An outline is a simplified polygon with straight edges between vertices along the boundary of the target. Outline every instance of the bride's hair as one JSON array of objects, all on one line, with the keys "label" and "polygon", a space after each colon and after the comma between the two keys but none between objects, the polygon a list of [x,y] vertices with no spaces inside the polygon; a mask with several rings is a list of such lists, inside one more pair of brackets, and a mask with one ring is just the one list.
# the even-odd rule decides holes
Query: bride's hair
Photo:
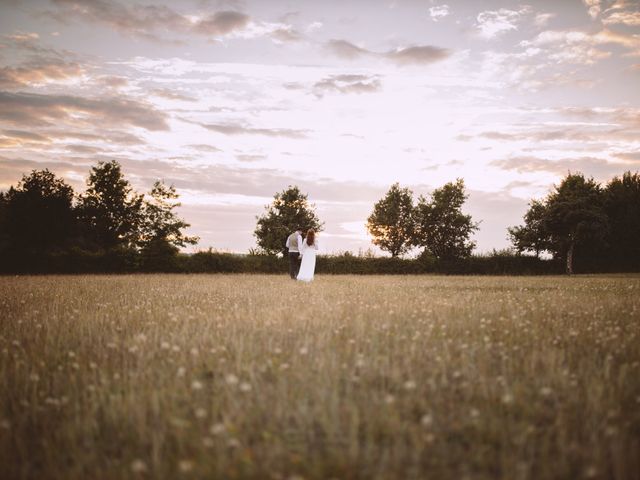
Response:
[{"label": "bride's hair", "polygon": [[311,246],[314,244],[315,237],[315,233],[313,229],[309,229],[307,232],[306,238],[305,239],[308,245]]}]

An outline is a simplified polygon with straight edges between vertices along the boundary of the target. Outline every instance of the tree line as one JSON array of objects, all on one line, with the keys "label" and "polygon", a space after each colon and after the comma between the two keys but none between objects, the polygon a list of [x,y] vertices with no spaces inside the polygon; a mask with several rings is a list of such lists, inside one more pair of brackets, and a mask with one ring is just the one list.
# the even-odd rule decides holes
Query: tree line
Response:
[{"label": "tree line", "polygon": [[[416,266],[409,266],[412,260],[381,266],[386,271],[415,273],[429,271],[446,272],[450,267],[457,272],[514,272],[523,265],[530,272],[556,271],[554,266],[542,268],[543,254],[556,264],[563,263],[568,273],[573,273],[576,263],[593,271],[640,270],[640,175],[627,172],[603,185],[578,173],[566,175],[545,198],[531,200],[522,225],[510,227],[507,232],[513,251],[496,253],[486,257],[495,266],[472,261],[475,244],[470,238],[480,225],[462,210],[468,197],[463,179],[458,179],[415,199],[412,190],[395,183],[375,205],[365,224],[373,243],[396,260],[415,248],[420,250]],[[85,192],[77,193],[64,180],[48,170],[34,170],[6,192],[0,192],[0,257],[5,265],[16,259],[29,259],[33,262],[44,261],[63,252],[73,252],[72,258],[89,255],[104,260],[97,269],[109,270],[113,261],[122,263],[121,271],[213,271],[217,268],[248,271],[258,264],[237,265],[238,261],[212,251],[200,252],[178,264],[180,248],[197,243],[198,239],[183,232],[190,225],[177,215],[178,195],[173,186],[157,180],[148,193],[137,193],[124,175],[118,161],[99,162],[89,170]],[[322,231],[324,225],[307,196],[295,185],[273,195],[273,200],[256,219],[255,239],[258,247],[250,250],[249,257],[272,256],[285,251],[286,237],[296,229]],[[356,261],[353,255],[346,254],[327,264],[327,271],[340,272]],[[376,263],[370,258],[359,258],[357,267],[360,272],[375,273],[366,263]],[[256,268],[267,271],[281,268],[276,263],[264,260]],[[508,267],[508,257],[530,256],[531,261],[515,261]]]},{"label": "tree line", "polygon": [[[545,253],[557,263],[562,262],[567,273],[573,273],[576,261],[594,271],[629,270],[640,270],[640,174],[627,172],[620,177],[615,177],[604,186],[580,173],[568,173],[545,198],[532,200],[524,217],[524,224],[507,228],[507,237],[511,242],[514,255],[533,254],[537,260]],[[421,249],[420,258],[448,262],[469,259],[476,245],[471,239],[472,234],[479,229],[479,224],[461,210],[468,198],[463,179],[458,179],[433,190],[428,196],[420,195],[416,200],[412,191],[395,183],[375,205],[365,224],[373,243],[394,258],[400,257],[416,248]],[[266,212],[258,218],[255,234],[259,248],[258,252],[274,254],[283,250],[286,235],[297,228],[321,230],[323,226],[307,197],[294,185],[275,195],[273,203],[266,207]]]},{"label": "tree line", "polygon": [[77,194],[70,185],[49,170],[34,170],[6,192],[0,192],[0,251],[5,258],[13,256],[24,259],[33,254],[37,257],[72,250],[105,255],[128,256],[146,269],[160,268],[174,257],[180,248],[197,242],[198,238],[187,235],[182,231],[190,225],[176,215],[175,209],[180,205],[177,201],[178,195],[174,187],[157,180],[148,193],[137,193],[123,174],[120,164],[116,161],[99,163],[91,168],[86,183],[86,191]]}]

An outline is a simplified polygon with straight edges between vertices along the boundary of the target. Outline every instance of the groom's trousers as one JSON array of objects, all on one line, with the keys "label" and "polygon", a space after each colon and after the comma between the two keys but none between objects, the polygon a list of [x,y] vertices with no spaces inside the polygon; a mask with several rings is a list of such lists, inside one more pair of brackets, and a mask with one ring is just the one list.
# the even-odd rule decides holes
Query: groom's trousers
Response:
[{"label": "groom's trousers", "polygon": [[289,262],[289,271],[291,279],[296,279],[299,271],[300,267],[299,259],[300,255],[298,252],[288,252]]}]

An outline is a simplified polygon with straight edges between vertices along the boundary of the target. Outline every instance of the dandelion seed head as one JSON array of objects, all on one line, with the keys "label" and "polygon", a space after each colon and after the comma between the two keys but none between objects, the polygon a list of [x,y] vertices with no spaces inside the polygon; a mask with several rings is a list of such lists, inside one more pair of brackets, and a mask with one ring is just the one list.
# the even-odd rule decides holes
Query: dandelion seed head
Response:
[{"label": "dandelion seed head", "polygon": [[131,462],[131,469],[133,473],[137,473],[138,474],[147,472],[148,468],[145,462],[139,459],[137,459]]},{"label": "dandelion seed head", "polygon": [[180,473],[188,473],[192,471],[194,467],[194,465],[193,461],[189,460],[181,460],[178,465]]},{"label": "dandelion seed head", "polygon": [[226,428],[224,424],[222,423],[216,423],[212,425],[211,426],[209,430],[209,431],[211,435],[217,436],[225,432]]},{"label": "dandelion seed head", "polygon": [[427,428],[431,427],[433,423],[433,419],[432,415],[428,414],[424,414],[426,415],[423,415],[420,421],[420,422],[423,427]]},{"label": "dandelion seed head", "polygon": [[415,390],[417,385],[415,381],[411,380],[407,380],[403,385],[404,389],[410,391]]}]

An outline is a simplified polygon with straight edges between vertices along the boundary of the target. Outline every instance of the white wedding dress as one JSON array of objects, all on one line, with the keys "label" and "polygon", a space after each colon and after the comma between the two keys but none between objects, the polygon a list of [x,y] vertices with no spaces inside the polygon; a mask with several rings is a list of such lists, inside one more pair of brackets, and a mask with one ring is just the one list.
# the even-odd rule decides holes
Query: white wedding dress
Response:
[{"label": "white wedding dress", "polygon": [[299,272],[297,276],[297,280],[306,282],[310,282],[314,279],[314,275],[316,262],[316,252],[318,249],[318,242],[315,238],[314,244],[310,246],[307,243],[305,238],[302,243],[300,251],[302,258]]}]

